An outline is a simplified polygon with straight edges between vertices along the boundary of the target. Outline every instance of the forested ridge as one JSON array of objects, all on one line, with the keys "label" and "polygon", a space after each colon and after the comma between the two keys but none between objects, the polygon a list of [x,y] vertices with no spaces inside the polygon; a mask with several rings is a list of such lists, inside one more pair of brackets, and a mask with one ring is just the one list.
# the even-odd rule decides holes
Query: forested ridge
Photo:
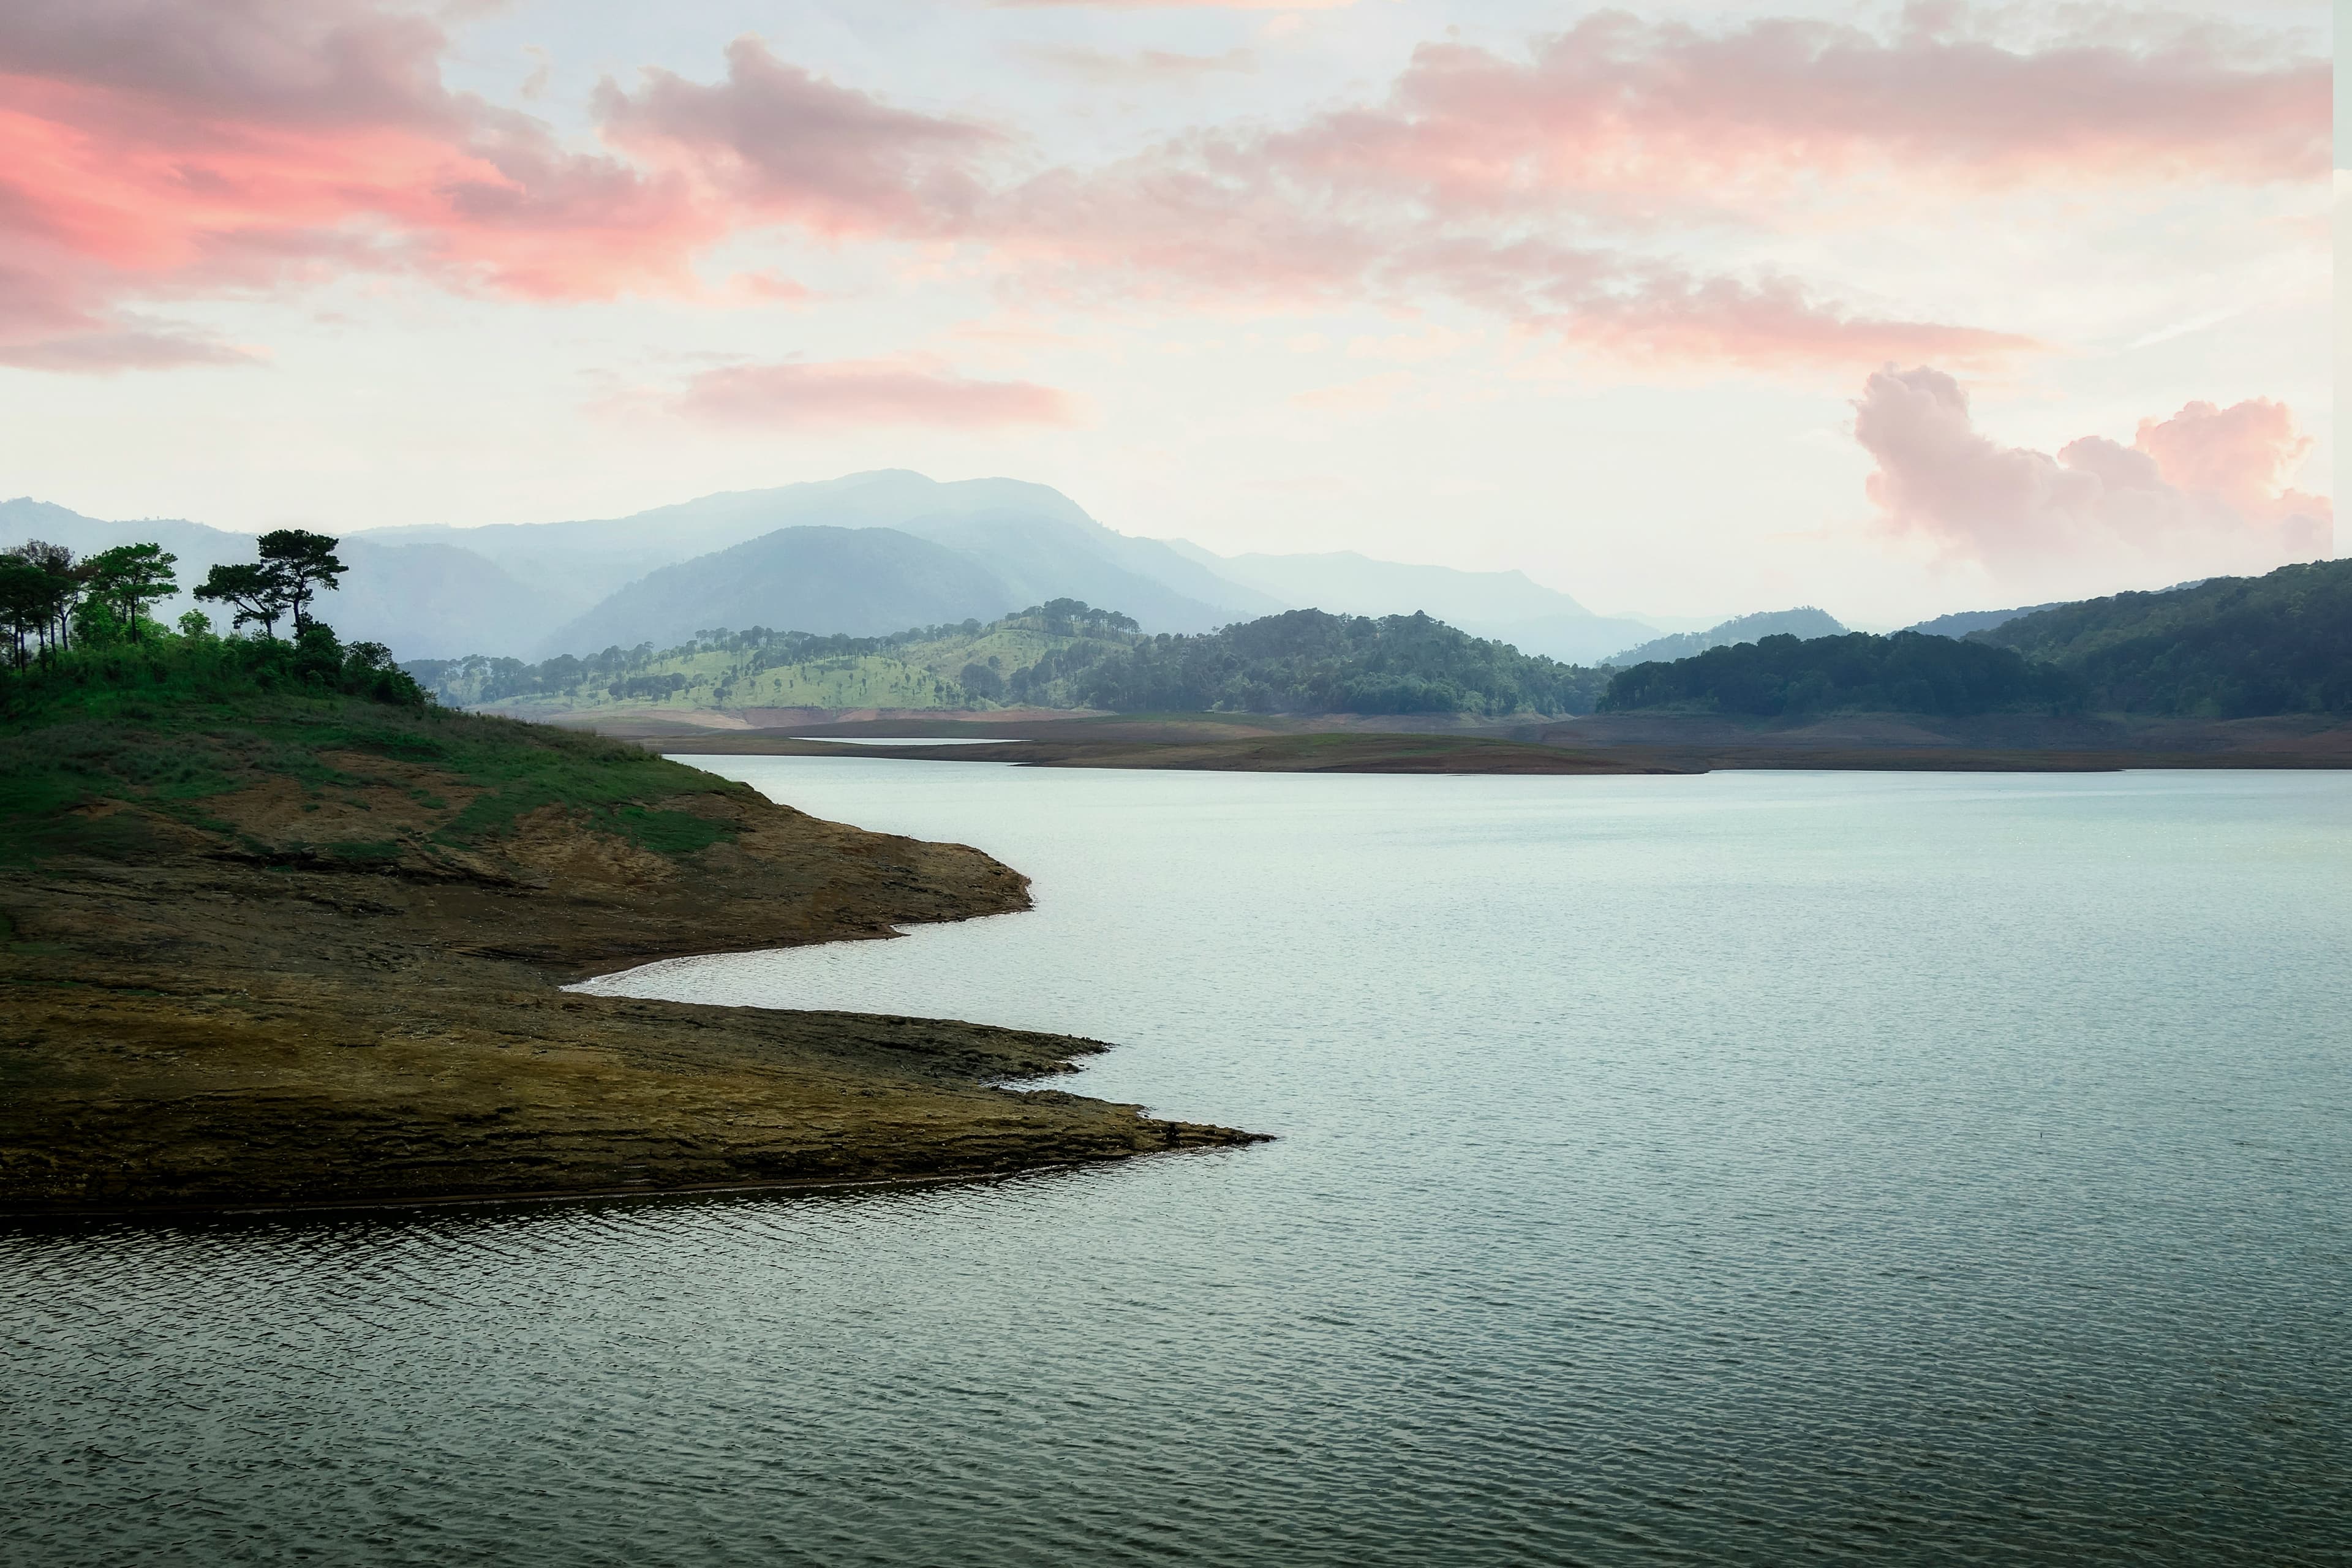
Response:
[{"label": "forested ridge", "polygon": [[2068,671],[2082,706],[2096,711],[2232,718],[2273,714],[2352,711],[2352,559],[2289,565],[2257,578],[2224,578],[2159,593],[2130,593],[2049,608],[1970,635],[1969,642],[2008,649]]},{"label": "forested ridge", "polygon": [[2224,578],[2158,593],[2131,593],[2050,607],[1971,634],[1964,639],[1915,632],[1815,638],[1770,637],[1669,663],[1646,663],[1616,674],[1599,704],[1600,711],[1674,710],[1775,717],[1838,710],[1878,710],[1951,717],[2005,710],[2211,718],[2352,712],[2352,560],[2285,566],[2260,578]]}]

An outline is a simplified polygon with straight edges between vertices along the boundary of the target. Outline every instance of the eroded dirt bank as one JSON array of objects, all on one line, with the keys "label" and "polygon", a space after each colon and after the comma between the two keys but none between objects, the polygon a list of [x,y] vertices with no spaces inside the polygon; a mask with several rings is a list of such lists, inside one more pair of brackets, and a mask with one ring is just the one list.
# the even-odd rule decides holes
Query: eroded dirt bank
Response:
[{"label": "eroded dirt bank", "polygon": [[272,773],[180,812],[115,799],[83,805],[52,853],[9,870],[0,893],[0,1207],[13,1212],[355,1202],[961,1174],[1248,1140],[1234,1130],[1151,1120],[1129,1105],[988,1087],[989,1080],[1064,1071],[1097,1043],[939,1020],[706,1007],[565,994],[561,982],[654,957],[884,935],[892,924],[994,915],[1027,906],[1025,879],[974,849],[877,835],[817,820],[730,785],[644,801],[634,837],[590,808],[547,805],[486,843],[459,844],[439,829],[469,802],[466,778],[422,763],[354,752],[303,784]]}]

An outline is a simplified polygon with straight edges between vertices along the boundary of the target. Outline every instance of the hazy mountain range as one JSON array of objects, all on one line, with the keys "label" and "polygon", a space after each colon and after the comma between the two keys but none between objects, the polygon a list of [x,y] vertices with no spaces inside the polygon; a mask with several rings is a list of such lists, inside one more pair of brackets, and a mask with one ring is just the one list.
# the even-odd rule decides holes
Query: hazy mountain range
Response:
[{"label": "hazy mountain range", "polygon": [[[350,569],[342,588],[329,600],[325,615],[347,640],[380,641],[404,657],[413,649],[464,647],[484,638],[510,645],[516,638],[518,605],[527,618],[537,591],[478,553],[446,545],[399,546],[378,543],[366,534],[346,535],[338,551]],[[53,504],[21,499],[0,502],[0,545],[40,538],[86,555],[124,542],[152,541],[174,554],[182,594],[158,606],[159,616],[168,622],[195,604],[187,593],[214,564],[254,560],[256,537],[180,520],[100,521]],[[217,605],[207,611],[221,619]]]},{"label": "hazy mountain range", "polygon": [[[397,526],[342,536],[351,574],[329,612],[347,637],[387,642],[402,658],[493,656],[539,658],[648,642],[667,647],[721,625],[869,635],[944,621],[985,620],[1061,596],[1118,608],[1150,631],[1196,632],[1299,606],[1371,616],[1424,610],[1469,631],[1585,664],[1656,627],[1599,615],[1517,573],[1471,573],[1338,555],[1223,557],[1187,543],[1118,534],[1051,488],[1003,478],[941,483],[906,470],[884,470],[770,489],[720,493],[617,519],[475,527]],[[182,581],[193,584],[215,563],[250,558],[250,537],[180,520],[97,521],[42,501],[0,502],[0,542],[42,537],[85,552],[135,539],[152,539],[179,556]]]},{"label": "hazy mountain range", "polygon": [[[352,570],[326,613],[347,638],[384,642],[403,659],[488,656],[537,658],[645,644],[668,647],[721,626],[870,636],[965,619],[989,620],[1061,597],[1122,610],[1149,632],[1197,632],[1296,607],[1370,616],[1422,612],[1476,635],[1578,665],[1670,658],[1782,629],[1811,637],[1843,628],[1820,611],[1777,612],[1662,639],[1654,623],[1600,614],[1517,572],[1474,572],[1374,560],[1357,553],[1220,555],[1192,544],[1116,533],[1053,488],[1004,478],[940,483],[908,470],[881,470],[774,489],[719,493],[615,519],[473,527],[405,525],[343,535],[341,550]],[[45,501],[0,501],[0,543],[41,537],[86,553],[132,540],[153,540],[178,555],[180,581],[192,587],[214,563],[251,559],[252,536],[180,520],[97,521]],[[167,619],[192,604],[184,594],[162,607]]]}]

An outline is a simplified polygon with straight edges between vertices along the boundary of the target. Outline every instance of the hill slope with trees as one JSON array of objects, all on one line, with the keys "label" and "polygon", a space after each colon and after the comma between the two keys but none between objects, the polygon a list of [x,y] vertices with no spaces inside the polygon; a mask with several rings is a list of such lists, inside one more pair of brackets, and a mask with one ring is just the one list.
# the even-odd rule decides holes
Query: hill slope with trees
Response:
[{"label": "hill slope with trees", "polygon": [[2257,578],[2223,578],[2159,593],[2132,593],[2048,608],[1970,634],[1969,642],[2010,650],[2067,670],[2084,706],[2097,711],[2221,718],[2352,711],[2352,559],[2286,566]]},{"label": "hill slope with trees", "polygon": [[1358,617],[1299,609],[1201,636],[1137,638],[1125,649],[1103,652],[1071,668],[1069,653],[1043,662],[1014,687],[1055,693],[1062,704],[1126,712],[1197,710],[1282,713],[1562,715],[1591,711],[1607,672],[1571,667],[1470,635],[1423,615]]},{"label": "hill slope with trees", "polygon": [[2223,720],[2352,712],[2352,560],[2285,566],[2259,578],[2223,578],[2158,593],[2132,593],[2026,612],[1959,639],[1917,631],[1814,638],[1769,637],[1675,661],[1644,664],[1617,674],[1598,708],[1604,712],[1671,710],[1769,717],[1842,710],[1872,710],[1943,716],[2032,711]]},{"label": "hill slope with trees", "polygon": [[650,645],[533,664],[480,658],[413,662],[408,668],[446,702],[548,717],[667,710],[864,709],[985,710],[1002,707],[1284,713],[1561,715],[1589,712],[1607,677],[1478,638],[1423,616],[1369,618],[1297,610],[1201,635],[1142,634],[1129,616],[1062,598],[1001,619],[919,627],[883,637],[820,637],[766,629],[719,631],[657,653]]}]

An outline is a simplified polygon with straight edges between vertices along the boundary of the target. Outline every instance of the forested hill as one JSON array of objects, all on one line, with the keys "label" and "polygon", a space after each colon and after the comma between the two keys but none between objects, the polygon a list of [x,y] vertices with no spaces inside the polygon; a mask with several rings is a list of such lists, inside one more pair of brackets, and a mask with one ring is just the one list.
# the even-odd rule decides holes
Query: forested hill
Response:
[{"label": "forested hill", "polygon": [[509,658],[415,661],[406,668],[446,703],[502,708],[544,717],[646,709],[738,710],[762,708],[988,710],[1002,707],[1198,711],[1533,714],[1589,713],[1607,675],[1520,653],[1422,616],[1368,618],[1298,610],[1196,636],[1141,634],[1129,617],[1063,598],[988,624],[973,621],[911,629],[887,637],[819,637],[763,629],[709,631],[689,643],[657,652],[649,646],[528,665]]},{"label": "forested hill", "polygon": [[1347,712],[1367,714],[1454,712],[1496,717],[1522,712],[1555,715],[1590,712],[1608,674],[1522,654],[1506,643],[1480,639],[1423,615],[1358,617],[1300,609],[1193,637],[1139,637],[1123,651],[1108,652],[1057,678],[1060,689],[1076,705],[1126,711]]},{"label": "forested hill", "polygon": [[1771,717],[1846,710],[1908,712],[1933,715],[1970,715],[2008,709],[2048,708],[2066,702],[2072,685],[2063,671],[2029,661],[2011,649],[1906,631],[1883,637],[1862,633],[1805,640],[1786,634],[1718,648],[1671,663],[1647,663],[1616,673],[1598,706],[1605,713],[1656,709]]},{"label": "forested hill", "polygon": [[2086,708],[2101,711],[2232,718],[2276,714],[2352,711],[2352,559],[2285,566],[2258,578],[2223,578],[2166,592],[2127,594],[2049,608],[1971,634],[1969,642],[2014,651],[2068,670]]}]

